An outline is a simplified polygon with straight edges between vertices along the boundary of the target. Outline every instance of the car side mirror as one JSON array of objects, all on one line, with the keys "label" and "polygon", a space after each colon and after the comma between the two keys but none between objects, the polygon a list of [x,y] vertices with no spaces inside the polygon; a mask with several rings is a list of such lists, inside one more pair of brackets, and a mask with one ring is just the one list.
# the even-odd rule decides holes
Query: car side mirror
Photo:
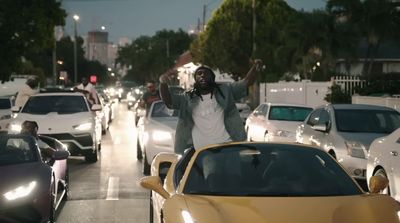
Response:
[{"label": "car side mirror", "polygon": [[11,109],[12,112],[16,113],[20,111],[21,107],[19,106],[13,106]]},{"label": "car side mirror", "polygon": [[64,150],[59,150],[61,151],[55,151],[53,155],[53,159],[56,160],[64,160],[68,158],[70,154],[69,152]]},{"label": "car side mirror", "polygon": [[379,175],[376,175],[371,177],[369,183],[370,193],[375,194],[376,194],[383,190],[388,186],[389,182],[387,178]]},{"label": "car side mirror", "polygon": [[164,189],[159,176],[149,176],[140,179],[140,185],[144,188],[149,189],[161,195],[164,199],[168,199],[170,196],[168,192]]},{"label": "car side mirror", "polygon": [[94,104],[93,106],[92,104],[91,110],[94,111],[100,111],[102,108],[100,104]]},{"label": "car side mirror", "polygon": [[319,124],[315,124],[317,125],[312,126],[312,130],[313,129],[317,131],[323,132],[327,132],[327,126],[325,125]]}]

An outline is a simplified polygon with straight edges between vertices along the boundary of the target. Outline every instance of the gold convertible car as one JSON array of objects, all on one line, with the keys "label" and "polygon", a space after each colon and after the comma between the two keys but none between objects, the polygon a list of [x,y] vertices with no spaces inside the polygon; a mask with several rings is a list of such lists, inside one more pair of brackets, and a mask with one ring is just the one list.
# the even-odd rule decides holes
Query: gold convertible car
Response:
[{"label": "gold convertible car", "polygon": [[295,144],[250,143],[244,142],[215,145],[200,149],[188,149],[182,157],[175,154],[161,153],[153,160],[151,168],[151,176],[142,178],[140,183],[145,188],[152,190],[150,202],[150,222],[179,223],[308,223],[399,223],[400,211],[400,205],[390,197],[379,193],[388,183],[384,177],[372,177],[370,184],[371,192],[364,192],[358,185],[330,155],[323,151],[313,147]]}]

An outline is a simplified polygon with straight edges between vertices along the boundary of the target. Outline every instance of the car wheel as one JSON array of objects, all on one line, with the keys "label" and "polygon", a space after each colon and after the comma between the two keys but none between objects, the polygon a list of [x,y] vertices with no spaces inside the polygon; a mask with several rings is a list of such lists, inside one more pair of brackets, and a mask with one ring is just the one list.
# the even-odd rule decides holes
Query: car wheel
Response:
[{"label": "car wheel", "polygon": [[142,160],[143,158],[143,156],[139,141],[138,139],[137,141],[137,158],[138,160]]},{"label": "car wheel", "polygon": [[93,152],[88,153],[85,157],[86,162],[93,163],[98,161],[98,154],[97,149]]},{"label": "car wheel", "polygon": [[152,197],[152,192],[150,192],[150,200],[149,204],[150,202],[149,213],[149,221],[150,223],[154,223],[154,211]]},{"label": "car wheel", "polygon": [[143,155],[142,166],[143,164],[143,174],[145,175],[149,175],[150,173],[150,165],[147,160],[146,152],[144,152]]},{"label": "car wheel", "polygon": [[[377,170],[374,174],[374,176],[381,176],[386,178],[387,179],[388,179],[387,175],[384,169],[381,168]],[[390,186],[388,185],[382,192],[381,190],[381,194],[385,194],[390,196],[391,194],[390,190]]]},{"label": "car wheel", "polygon": [[55,187],[54,182],[51,186],[50,196],[51,200],[50,202],[49,219],[49,223],[55,223],[55,196],[56,192],[55,191]]},{"label": "car wheel", "polygon": [[68,200],[69,192],[69,172],[68,168],[66,168],[65,179],[64,190],[65,194],[64,192],[64,197],[62,199],[63,201],[67,201]]},{"label": "car wheel", "polygon": [[335,152],[332,150],[331,149],[328,153],[336,160],[337,158]]}]

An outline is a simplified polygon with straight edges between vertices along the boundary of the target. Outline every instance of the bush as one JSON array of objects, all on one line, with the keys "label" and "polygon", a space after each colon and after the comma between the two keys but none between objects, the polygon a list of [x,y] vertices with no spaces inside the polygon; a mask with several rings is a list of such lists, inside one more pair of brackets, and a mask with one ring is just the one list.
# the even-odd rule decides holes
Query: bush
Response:
[{"label": "bush", "polygon": [[351,103],[351,95],[347,93],[342,90],[340,85],[334,84],[330,87],[329,88],[329,94],[328,92],[324,99],[328,102],[333,103],[344,103],[348,104]]}]

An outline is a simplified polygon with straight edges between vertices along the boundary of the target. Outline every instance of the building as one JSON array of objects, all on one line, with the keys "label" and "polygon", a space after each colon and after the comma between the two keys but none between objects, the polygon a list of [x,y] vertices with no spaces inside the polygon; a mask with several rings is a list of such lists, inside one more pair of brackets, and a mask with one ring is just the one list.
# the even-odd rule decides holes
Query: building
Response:
[{"label": "building", "polygon": [[88,33],[86,44],[86,52],[85,57],[90,61],[98,61],[103,64],[108,65],[109,63],[109,56],[108,52],[109,48],[108,37],[108,32],[100,31],[92,31]]}]

